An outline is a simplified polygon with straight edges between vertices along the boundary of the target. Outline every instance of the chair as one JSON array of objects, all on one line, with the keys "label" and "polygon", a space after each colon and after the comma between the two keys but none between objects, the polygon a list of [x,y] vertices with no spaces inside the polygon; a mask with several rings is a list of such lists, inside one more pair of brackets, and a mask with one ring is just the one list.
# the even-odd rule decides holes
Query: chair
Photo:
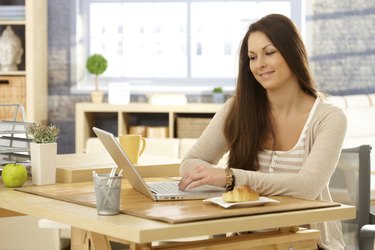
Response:
[{"label": "chair", "polygon": [[374,249],[375,223],[375,216],[370,211],[370,185],[371,165],[370,163],[371,145],[362,145],[357,147],[343,149],[337,166],[329,185],[331,194],[334,201],[345,204],[356,206],[356,218],[351,220],[342,221],[344,239],[347,246],[346,250],[367,250]]}]

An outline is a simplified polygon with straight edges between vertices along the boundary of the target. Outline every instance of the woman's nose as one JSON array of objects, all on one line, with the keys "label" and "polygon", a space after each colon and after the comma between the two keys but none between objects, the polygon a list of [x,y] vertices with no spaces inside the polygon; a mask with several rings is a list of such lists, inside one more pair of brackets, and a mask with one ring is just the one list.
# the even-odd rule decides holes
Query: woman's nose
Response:
[{"label": "woman's nose", "polygon": [[256,61],[256,66],[257,68],[261,68],[265,67],[266,64],[264,59],[263,56],[259,56]]}]

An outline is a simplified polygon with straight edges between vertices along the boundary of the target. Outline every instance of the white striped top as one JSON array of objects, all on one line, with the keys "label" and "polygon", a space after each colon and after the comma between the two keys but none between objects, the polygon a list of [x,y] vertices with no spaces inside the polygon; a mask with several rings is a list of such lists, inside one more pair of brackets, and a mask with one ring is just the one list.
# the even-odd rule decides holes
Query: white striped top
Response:
[{"label": "white striped top", "polygon": [[308,125],[318,105],[320,98],[316,98],[316,100],[309,114],[308,118],[306,122],[299,138],[295,146],[291,150],[287,151],[273,151],[265,149],[259,152],[258,157],[260,166],[259,171],[263,172],[267,172],[284,173],[298,172],[302,166],[305,150],[305,141],[307,130]]}]

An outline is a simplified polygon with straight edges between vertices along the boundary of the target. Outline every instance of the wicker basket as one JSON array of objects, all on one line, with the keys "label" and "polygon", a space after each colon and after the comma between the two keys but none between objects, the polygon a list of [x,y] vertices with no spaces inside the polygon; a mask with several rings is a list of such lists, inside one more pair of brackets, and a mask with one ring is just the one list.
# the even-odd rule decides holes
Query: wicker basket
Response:
[{"label": "wicker basket", "polygon": [[211,118],[196,118],[178,117],[177,120],[177,137],[180,138],[199,138],[202,133],[208,125],[211,120]]},{"label": "wicker basket", "polygon": [[[25,76],[0,76],[0,104],[22,104],[26,110],[26,91]],[[2,107],[0,110],[0,120],[13,120],[15,111],[14,107]],[[16,120],[22,120],[21,114],[20,112]]]}]

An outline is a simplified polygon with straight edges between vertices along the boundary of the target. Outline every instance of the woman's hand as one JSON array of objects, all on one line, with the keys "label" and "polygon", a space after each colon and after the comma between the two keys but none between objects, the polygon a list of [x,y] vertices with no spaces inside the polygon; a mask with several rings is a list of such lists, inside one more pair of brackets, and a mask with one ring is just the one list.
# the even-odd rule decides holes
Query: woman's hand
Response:
[{"label": "woman's hand", "polygon": [[222,168],[212,167],[201,165],[197,165],[191,169],[183,175],[179,184],[179,190],[191,189],[207,184],[222,187],[226,187],[226,176],[225,169]]}]

